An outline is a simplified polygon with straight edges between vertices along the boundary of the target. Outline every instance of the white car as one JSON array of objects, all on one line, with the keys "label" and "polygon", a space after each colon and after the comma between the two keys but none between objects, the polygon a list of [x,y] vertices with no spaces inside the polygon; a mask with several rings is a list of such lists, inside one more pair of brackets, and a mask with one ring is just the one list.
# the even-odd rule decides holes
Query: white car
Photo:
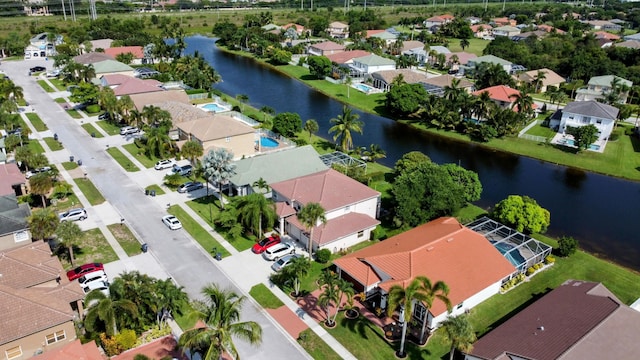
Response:
[{"label": "white car", "polygon": [[84,294],[85,293],[86,294],[94,290],[99,290],[108,296],[109,294],[109,283],[106,281],[100,280],[96,280],[98,281],[93,281],[86,284],[82,286]]},{"label": "white car", "polygon": [[165,159],[157,162],[154,167],[155,170],[161,170],[169,168],[172,168],[176,162],[174,160],[170,159]]},{"label": "white car", "polygon": [[83,276],[78,279],[79,284],[84,287],[88,285],[90,283],[97,281],[101,281],[108,282],[108,278],[106,274],[103,270],[102,270],[94,272],[90,273],[89,273]]},{"label": "white car", "polygon": [[162,222],[170,229],[173,230],[177,230],[182,228],[182,224],[181,223],[175,216],[171,215],[167,215],[162,218]]},{"label": "white car", "polygon": [[127,135],[136,134],[140,132],[140,131],[141,130],[136,127],[129,126],[125,126],[120,129],[120,135]]},{"label": "white car", "polygon": [[272,264],[271,268],[275,271],[279,271],[290,263],[294,258],[298,258],[302,256],[300,255],[295,254],[291,254],[283,257],[278,260]]},{"label": "white car", "polygon": [[31,170],[26,172],[25,174],[25,178],[28,179],[39,173],[46,172],[51,170],[51,167],[47,166],[43,167]]},{"label": "white car", "polygon": [[295,250],[294,246],[288,243],[282,242],[266,249],[263,253],[263,257],[267,260],[274,261],[272,260],[277,260],[286,255],[294,254]]},{"label": "white car", "polygon": [[75,221],[79,220],[81,221],[85,220],[88,216],[86,210],[83,208],[78,208],[74,209],[71,209],[65,212],[60,213],[58,214],[60,222],[65,221]]}]

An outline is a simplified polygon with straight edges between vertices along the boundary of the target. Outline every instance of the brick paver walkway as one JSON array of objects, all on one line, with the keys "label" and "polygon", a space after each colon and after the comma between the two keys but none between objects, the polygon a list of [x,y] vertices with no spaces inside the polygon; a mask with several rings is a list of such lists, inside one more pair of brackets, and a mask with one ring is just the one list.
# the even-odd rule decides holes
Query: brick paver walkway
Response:
[{"label": "brick paver walkway", "polygon": [[298,339],[300,333],[309,327],[300,319],[300,317],[293,312],[286,306],[282,306],[277,309],[265,309],[294,339]]}]

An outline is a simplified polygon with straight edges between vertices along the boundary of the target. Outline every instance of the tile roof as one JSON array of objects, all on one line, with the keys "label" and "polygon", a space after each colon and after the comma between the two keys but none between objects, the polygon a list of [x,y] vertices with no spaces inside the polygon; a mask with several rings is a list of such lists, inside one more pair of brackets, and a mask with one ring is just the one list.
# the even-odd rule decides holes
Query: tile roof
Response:
[{"label": "tile roof", "polygon": [[26,179],[18,167],[15,163],[10,163],[8,164],[0,164],[0,196],[5,195],[15,195],[14,185],[20,185],[26,183]]},{"label": "tile roof", "polygon": [[626,79],[613,75],[604,75],[602,76],[595,76],[590,78],[588,85],[602,86],[611,87],[614,79],[618,79],[621,85],[625,85],[630,87],[634,84],[632,82]]},{"label": "tile roof", "polygon": [[105,54],[112,56],[115,59],[117,55],[130,53],[133,54],[134,59],[140,59],[144,58],[143,46],[124,46],[122,47],[112,47],[104,50]]},{"label": "tile roof", "polygon": [[520,91],[517,90],[504,85],[498,85],[479,90],[474,92],[472,95],[476,96],[480,96],[483,92],[488,92],[491,99],[504,102],[511,103],[515,100],[513,96],[520,95]]},{"label": "tile roof", "polygon": [[119,85],[124,83],[133,77],[127,75],[121,74],[107,74],[100,77],[101,81],[106,85],[110,86]]},{"label": "tile roof", "polygon": [[268,153],[239,160],[235,162],[236,166],[236,174],[230,178],[230,182],[237,186],[251,185],[262,177],[269,184],[299,177],[319,172],[328,168],[320,159],[319,155],[311,145],[305,145],[305,146]]},{"label": "tile roof", "polygon": [[134,94],[130,95],[130,96],[137,110],[140,111],[146,106],[151,105],[159,106],[162,105],[170,108],[172,103],[181,103],[193,107],[189,98],[185,91],[181,89],[169,90],[161,92]]},{"label": "tile roof", "polygon": [[[334,261],[335,265],[366,286],[370,286],[380,282],[379,286],[386,291],[393,285],[398,284],[404,286],[417,276],[423,275],[434,281],[444,281],[450,288],[449,298],[454,305],[461,303],[478,292],[514,273],[516,269],[485,237],[461,225],[455,218],[443,217],[422,225],[366,248],[347,255]],[[435,317],[447,311],[445,305],[435,301],[430,311]]]},{"label": "tile roof", "polygon": [[105,360],[108,358],[103,355],[98,348],[94,340],[84,344],[78,339],[62,347],[47,350],[45,353],[32,357],[31,360]]},{"label": "tile roof", "polygon": [[353,59],[366,56],[371,55],[371,53],[364,50],[354,50],[350,51],[344,51],[339,53],[324,55],[332,62],[339,64],[344,64]]},{"label": "tile roof", "polygon": [[366,30],[366,36],[364,37],[368,38],[372,36],[373,35],[381,33],[387,31],[385,30],[375,29],[377,30]]},{"label": "tile roof", "polygon": [[598,31],[593,33],[596,39],[603,39],[612,40],[616,40],[620,39],[620,36],[608,32],[602,31]]},{"label": "tile roof", "polygon": [[348,28],[349,25],[341,22],[339,22],[335,21],[337,22],[332,22],[329,24],[329,28],[341,28],[343,29]]},{"label": "tile roof", "polygon": [[27,218],[31,215],[30,206],[26,203],[18,203],[14,192],[13,194],[4,195],[0,196],[0,236],[2,236],[20,231],[27,230],[28,226]]},{"label": "tile roof", "polygon": [[373,37],[380,38],[386,40],[390,40],[397,39],[398,36],[392,33],[385,30],[385,31],[378,33],[372,34],[368,37]]},{"label": "tile roof", "polygon": [[56,280],[63,272],[62,266],[57,258],[53,257],[48,244],[44,242],[40,241],[0,252],[0,285],[7,286],[18,289],[31,287],[40,284]]},{"label": "tile roof", "polygon": [[379,56],[375,54],[371,54],[369,55],[353,59],[354,61],[359,63],[364,64],[371,66],[375,66],[394,65],[396,64],[395,60],[390,59]]},{"label": "tile roof", "polygon": [[123,63],[119,62],[115,60],[104,60],[102,61],[94,62],[93,64],[96,74],[110,73],[121,72],[133,71],[133,68]]},{"label": "tile roof", "polygon": [[130,77],[128,80],[118,85],[113,89],[116,96],[133,95],[133,94],[161,92],[166,91],[160,87],[163,84],[155,80],[151,79],[147,80],[137,79],[139,78]]},{"label": "tile roof", "polygon": [[598,283],[569,280],[521,311],[477,341],[474,345],[471,355],[486,359],[501,359],[511,354],[521,358],[542,360],[561,359],[634,359],[640,357],[640,344],[636,335],[640,332],[640,314],[620,302],[606,287]]},{"label": "tile roof", "polygon": [[104,53],[96,52],[91,52],[75,56],[73,59],[76,63],[87,65],[107,60],[115,60],[114,58]]},{"label": "tile roof", "polygon": [[458,57],[458,63],[462,65],[466,65],[470,59],[471,60],[477,58],[477,55],[475,54],[464,52],[455,52],[451,53],[445,54],[445,57],[446,61],[450,61],[451,57],[455,55]]},{"label": "tile roof", "polygon": [[[443,88],[451,85],[453,80],[458,78],[451,75],[446,74],[429,78],[422,82],[426,84],[432,85]],[[460,78],[459,81],[458,88],[465,88],[472,87],[474,84],[464,78]]]},{"label": "tile roof", "polygon": [[[165,102],[152,103],[148,105],[156,106],[160,108],[169,112],[172,118],[172,122],[174,127],[181,123],[192,121],[199,119],[204,118],[210,119],[212,115],[205,111],[190,104],[186,104],[181,102],[169,101],[163,101]],[[150,95],[156,94],[155,92]]]},{"label": "tile roof", "polygon": [[489,63],[498,64],[503,66],[506,65],[512,65],[513,63],[493,55],[484,55],[486,56],[477,57],[471,61],[477,65],[484,62]]},{"label": "tile roof", "polygon": [[481,31],[482,28],[483,32],[485,30],[490,30],[494,27],[489,24],[475,24],[477,25],[472,25],[470,26],[471,30],[475,33]]},{"label": "tile roof", "polygon": [[340,50],[344,50],[345,46],[341,44],[336,43],[332,41],[327,41],[323,42],[311,45],[312,48],[318,49],[324,51]]},{"label": "tile roof", "polygon": [[[351,212],[333,219],[328,219],[326,223],[314,227],[312,241],[322,246],[357,233],[357,232],[372,228],[380,224],[380,221],[364,214]],[[297,216],[288,217],[286,220],[301,230],[307,228],[298,220]]]},{"label": "tile roof", "polygon": [[539,71],[546,76],[542,81],[542,86],[555,85],[562,83],[566,81],[563,77],[554,72],[554,71],[547,68],[541,68],[543,69],[531,70],[526,72],[522,72],[515,76],[518,80],[529,83],[535,81]]},{"label": "tile roof", "polygon": [[416,83],[425,82],[429,77],[423,72],[416,71],[409,69],[396,69],[394,70],[387,70],[374,72],[372,75],[373,78],[379,79],[387,83],[387,84],[391,84],[395,78],[402,74],[405,82],[412,84]]},{"label": "tile roof", "polygon": [[569,103],[564,107],[563,112],[573,113],[583,115],[591,116],[599,118],[608,119],[616,119],[619,111],[619,109],[613,106],[595,101],[575,101]]},{"label": "tile roof", "polygon": [[201,141],[204,142],[246,134],[254,133],[256,131],[252,127],[229,116],[217,114],[218,115],[210,115],[205,112],[205,116],[195,120],[178,123],[176,126],[184,132],[192,135]]},{"label": "tile roof", "polygon": [[636,40],[627,40],[622,42],[614,44],[617,47],[624,47],[634,49],[640,49],[640,41]]},{"label": "tile roof", "polygon": [[401,51],[407,51],[413,49],[424,49],[425,44],[422,42],[415,40],[408,40],[403,42]]},{"label": "tile roof", "polygon": [[333,169],[329,169],[309,175],[271,184],[272,189],[288,199],[293,199],[303,205],[313,202],[320,203],[327,212],[366,200],[380,196],[380,193],[341,173]]}]

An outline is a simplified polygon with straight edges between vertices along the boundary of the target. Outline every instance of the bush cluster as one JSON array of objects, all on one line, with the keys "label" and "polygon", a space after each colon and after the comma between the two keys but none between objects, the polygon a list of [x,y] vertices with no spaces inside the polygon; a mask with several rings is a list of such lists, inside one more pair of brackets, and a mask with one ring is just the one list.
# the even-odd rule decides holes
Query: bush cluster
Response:
[{"label": "bush cluster", "polygon": [[328,249],[321,249],[316,252],[316,261],[319,263],[325,264],[326,263],[330,260],[331,255],[331,251]]}]

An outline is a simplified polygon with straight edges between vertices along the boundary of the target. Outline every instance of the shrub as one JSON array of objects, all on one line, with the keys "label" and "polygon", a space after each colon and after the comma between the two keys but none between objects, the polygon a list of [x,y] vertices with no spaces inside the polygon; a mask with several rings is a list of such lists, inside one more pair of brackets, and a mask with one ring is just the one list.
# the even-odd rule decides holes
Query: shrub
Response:
[{"label": "shrub", "polygon": [[136,342],[137,338],[135,331],[130,329],[126,329],[121,331],[121,332],[114,336],[115,340],[118,345],[120,352],[133,348]]},{"label": "shrub", "polygon": [[572,237],[568,237],[564,236],[559,239],[558,243],[559,245],[558,250],[558,254],[563,257],[567,257],[573,254],[577,251],[578,243],[579,242]]},{"label": "shrub", "polygon": [[303,146],[308,144],[307,140],[303,138],[297,138],[293,140],[296,144],[298,146]]},{"label": "shrub", "polygon": [[545,264],[553,264],[555,261],[555,257],[554,257],[551,255],[550,255],[545,258]]},{"label": "shrub", "polygon": [[529,267],[526,271],[527,275],[532,275],[536,271],[534,267]]},{"label": "shrub", "polygon": [[101,107],[100,106],[96,104],[91,104],[93,105],[88,105],[85,110],[86,110],[86,112],[90,114],[94,114],[99,112],[101,111]]},{"label": "shrub", "polygon": [[371,232],[371,236],[372,240],[382,240],[386,239],[387,235],[386,234],[386,230],[383,228],[379,226],[378,226]]},{"label": "shrub", "polygon": [[133,359],[134,360],[152,360],[149,357],[143,354],[136,354]]},{"label": "shrub", "polygon": [[323,264],[328,262],[330,259],[331,255],[331,251],[328,249],[321,249],[316,252],[316,261]]},{"label": "shrub", "polygon": [[634,128],[627,127],[629,128],[625,128],[624,134],[630,136],[634,134]]}]

